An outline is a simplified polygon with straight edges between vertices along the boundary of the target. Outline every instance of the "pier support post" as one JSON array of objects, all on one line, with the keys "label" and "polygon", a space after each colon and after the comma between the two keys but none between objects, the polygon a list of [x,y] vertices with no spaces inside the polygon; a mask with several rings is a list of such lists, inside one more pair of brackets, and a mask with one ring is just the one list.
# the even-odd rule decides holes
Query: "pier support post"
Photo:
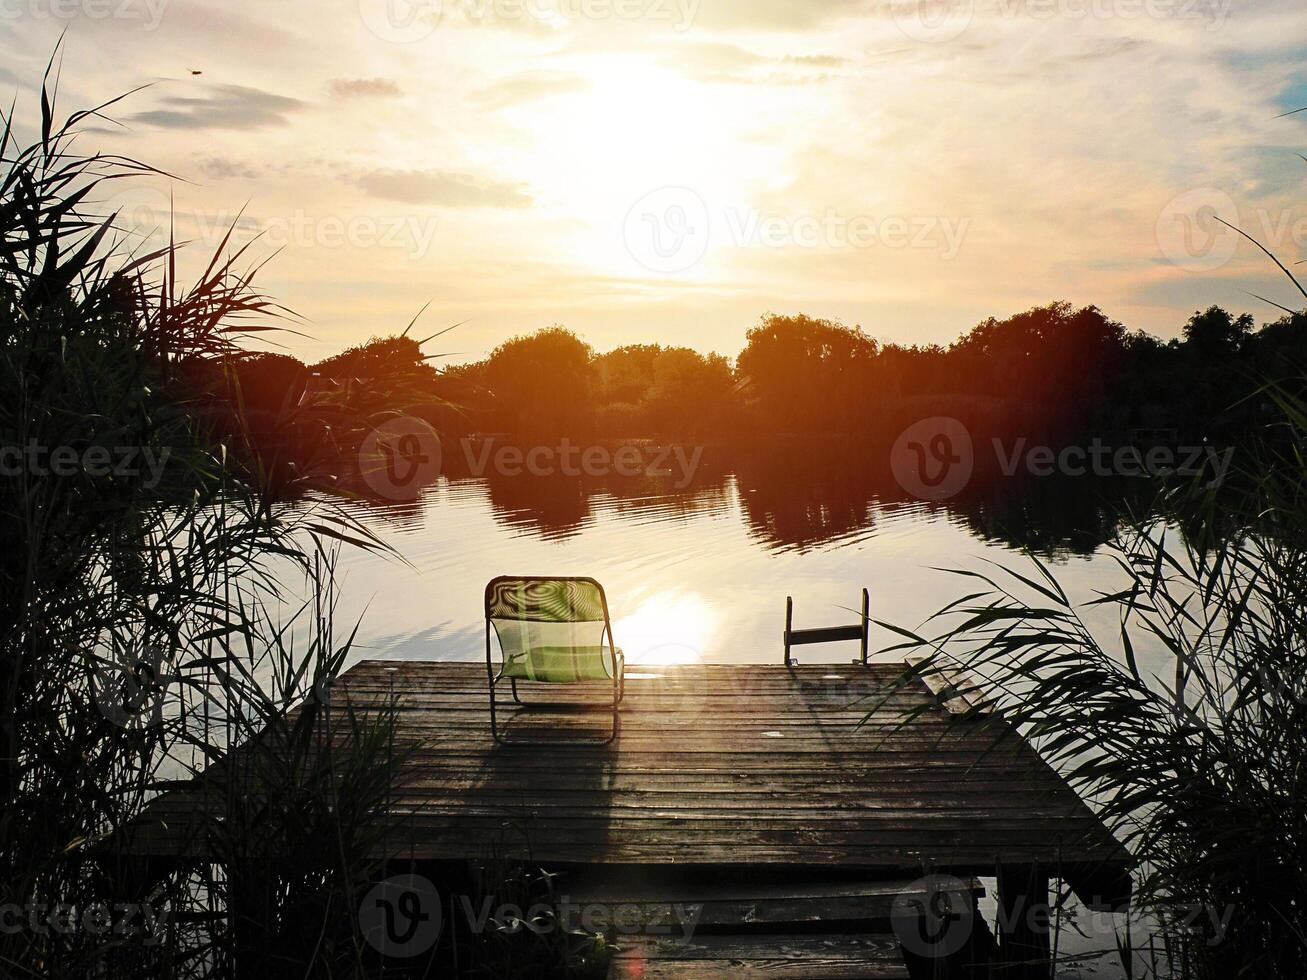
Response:
[{"label": "pier support post", "polygon": [[1000,868],[997,875],[1000,937],[999,956],[1001,967],[998,975],[1008,980],[1049,980],[1051,972],[1049,884],[1048,872],[1037,865],[1019,865]]}]

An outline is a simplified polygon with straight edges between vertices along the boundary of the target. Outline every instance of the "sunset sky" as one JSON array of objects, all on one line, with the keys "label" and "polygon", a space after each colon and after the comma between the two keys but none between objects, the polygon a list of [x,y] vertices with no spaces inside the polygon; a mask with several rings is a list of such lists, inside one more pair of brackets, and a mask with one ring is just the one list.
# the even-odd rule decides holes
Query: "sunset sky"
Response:
[{"label": "sunset sky", "polygon": [[114,109],[124,128],[95,127],[81,146],[136,156],[187,181],[156,181],[118,196],[125,228],[166,230],[169,193],[176,203],[178,234],[210,250],[242,207],[241,239],[263,230],[258,256],[286,246],[261,275],[261,286],[304,317],[312,340],[289,339],[291,352],[312,359],[404,326],[427,302],[426,332],[467,321],[433,350],[475,359],[511,335],[562,322],[600,349],[646,340],[735,354],[761,313],[802,311],[862,325],[871,336],[908,343],[947,341],[980,319],[1058,299],[1097,304],[1129,326],[1173,336],[1192,310],[1216,302],[1273,317],[1246,289],[1294,306],[1292,291],[1265,258],[1211,220],[1221,213],[1294,262],[1307,252],[1307,114],[1276,116],[1307,105],[1307,5],[1300,0],[482,0],[439,4],[398,0],[0,0],[0,86],[17,93],[20,119],[36,120],[35,85],[61,31],[67,28],[60,103],[67,111],[149,81],[154,85]]}]

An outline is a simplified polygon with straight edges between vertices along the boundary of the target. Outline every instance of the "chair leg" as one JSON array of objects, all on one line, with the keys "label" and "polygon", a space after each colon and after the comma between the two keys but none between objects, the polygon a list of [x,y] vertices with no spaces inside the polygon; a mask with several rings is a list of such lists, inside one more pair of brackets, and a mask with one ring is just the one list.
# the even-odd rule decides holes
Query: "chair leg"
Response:
[{"label": "chair leg", "polygon": [[[603,740],[598,742],[591,740],[540,740],[522,741],[524,745],[589,747],[609,745],[614,742],[620,732],[620,720],[619,707],[624,697],[624,676],[614,682],[612,699],[610,703],[612,714],[612,723],[609,735]],[[496,698],[495,694],[497,678],[492,678],[490,684],[492,736],[497,743],[505,745],[513,745],[518,743],[501,738],[497,729]],[[515,679],[509,678],[514,697],[519,705],[526,705],[517,695]]]},{"label": "chair leg", "polygon": [[493,740],[497,743],[501,742],[497,729],[495,686],[495,680],[492,678],[489,685],[490,701],[490,708],[492,735]]}]

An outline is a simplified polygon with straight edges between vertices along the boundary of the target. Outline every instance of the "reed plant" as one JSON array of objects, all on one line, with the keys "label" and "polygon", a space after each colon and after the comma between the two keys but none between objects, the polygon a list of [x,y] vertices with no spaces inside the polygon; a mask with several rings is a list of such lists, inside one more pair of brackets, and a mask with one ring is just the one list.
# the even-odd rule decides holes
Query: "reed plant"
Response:
[{"label": "reed plant", "polygon": [[[1277,385],[1265,390],[1279,410],[1258,438],[1238,448],[1238,478],[1225,485],[1159,485],[1157,505],[1121,525],[1106,553],[1116,560],[1114,586],[1089,597],[1068,595],[1055,569],[1031,555],[1028,564],[949,569],[963,583],[962,594],[919,628],[882,623],[900,639],[889,652],[920,657],[899,680],[910,685],[930,679],[968,695],[975,713],[1001,716],[1024,733],[1097,811],[1134,856],[1136,913],[1153,924],[1120,936],[1120,961],[1128,976],[1294,978],[1307,960],[1307,569],[1307,408],[1298,389]],[[1107,636],[1101,626],[1105,610],[1116,625]]]},{"label": "reed plant", "polygon": [[[0,906],[8,911],[0,939],[0,974],[19,977],[264,976],[293,961],[299,975],[361,976],[373,970],[356,934],[355,894],[380,868],[393,778],[403,754],[393,746],[394,705],[358,716],[326,697],[354,639],[333,629],[332,556],[340,543],[379,548],[375,539],[335,506],[290,506],[258,481],[232,432],[217,430],[188,377],[197,364],[223,364],[243,356],[243,338],[278,326],[283,311],[254,288],[247,255],[224,240],[193,284],[178,280],[178,241],[151,250],[135,247],[97,203],[111,186],[158,173],[129,158],[80,152],[78,130],[111,112],[112,102],[58,120],[52,68],[41,85],[39,123],[22,130],[12,110],[0,116],[0,492]],[[191,814],[209,858],[188,863],[148,861],[131,842],[144,814],[201,772],[204,794]]]},{"label": "reed plant", "polygon": [[482,929],[464,937],[456,967],[460,975],[498,980],[528,980],[540,977],[565,977],[577,980],[602,980],[607,977],[616,949],[611,937],[588,931],[569,921],[556,887],[558,875],[536,866],[514,861],[497,860],[475,865],[469,878],[469,908],[484,909],[488,913]]}]

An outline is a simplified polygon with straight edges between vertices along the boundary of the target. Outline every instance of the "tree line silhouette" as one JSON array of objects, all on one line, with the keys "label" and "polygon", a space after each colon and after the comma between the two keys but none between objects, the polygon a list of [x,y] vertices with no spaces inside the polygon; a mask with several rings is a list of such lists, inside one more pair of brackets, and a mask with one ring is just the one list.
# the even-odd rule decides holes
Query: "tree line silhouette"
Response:
[{"label": "tree line silhouette", "polygon": [[[561,325],[509,339],[479,362],[443,367],[410,335],[376,338],[312,365],[283,354],[241,354],[192,364],[194,386],[210,395],[211,418],[267,483],[292,495],[312,485],[368,493],[351,476],[361,441],[382,421],[405,414],[427,419],[448,444],[441,471],[451,480],[463,479],[461,440],[487,438],[522,444],[559,438],[685,442],[709,447],[692,484],[674,488],[656,478],[480,474],[491,504],[501,521],[551,537],[579,533],[606,499],[628,509],[679,499],[688,512],[717,505],[735,489],[753,535],[768,546],[806,548],[863,531],[884,503],[908,499],[891,472],[889,447],[909,424],[940,414],[962,420],[977,441],[1022,439],[1045,445],[1084,445],[1098,437],[1114,445],[1155,444],[1238,446],[1264,437],[1274,395],[1267,385],[1298,389],[1307,357],[1307,313],[1263,324],[1217,307],[1194,313],[1170,342],[1125,327],[1096,308],[1053,303],[1003,319],[987,319],[946,347],[880,343],[861,329],[803,315],[764,315],[736,359],[658,344],[627,345],[601,354]],[[979,473],[946,509],[979,535],[1046,552],[1088,552],[1102,542],[1123,510],[1148,507],[1146,480],[1000,478]]]},{"label": "tree line silhouette", "polygon": [[561,325],[510,338],[478,362],[438,368],[413,336],[377,338],[310,366],[284,354],[252,354],[223,365],[228,402],[238,395],[248,415],[276,417],[309,403],[312,427],[329,415],[332,449],[348,454],[352,435],[366,431],[379,414],[420,414],[448,438],[489,432],[528,438],[563,434],[599,438],[661,438],[732,442],[787,435],[890,441],[909,423],[935,414],[956,417],[978,435],[1018,435],[1056,445],[1095,436],[1123,439],[1140,430],[1171,432],[1176,440],[1237,440],[1270,409],[1262,390],[1267,383],[1293,384],[1307,358],[1307,313],[1288,315],[1258,327],[1250,314],[1235,315],[1217,306],[1193,314],[1177,339],[1167,341],[1127,328],[1095,307],[1056,302],[1001,319],[987,318],[947,347],[881,343],[859,328],[805,315],[766,314],[749,332],[737,359],[661,344],[629,344],[601,354]]}]

